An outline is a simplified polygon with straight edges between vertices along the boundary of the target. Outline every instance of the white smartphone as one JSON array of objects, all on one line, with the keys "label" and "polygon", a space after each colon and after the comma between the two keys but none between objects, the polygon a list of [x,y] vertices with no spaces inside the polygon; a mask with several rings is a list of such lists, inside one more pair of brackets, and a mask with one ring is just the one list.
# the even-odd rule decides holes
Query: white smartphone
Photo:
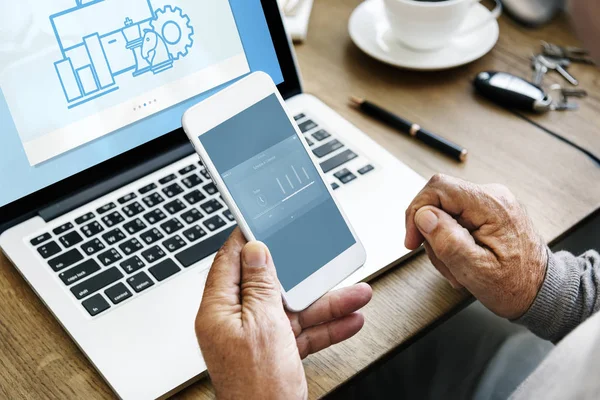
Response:
[{"label": "white smartphone", "polygon": [[258,240],[264,242],[270,250],[282,288],[283,298],[287,308],[292,311],[301,311],[332,289],[366,262],[365,250],[338,204],[320,169],[316,165],[309,148],[271,78],[266,73],[258,72],[246,77],[186,111],[182,120],[183,128],[207,169],[247,240]]}]

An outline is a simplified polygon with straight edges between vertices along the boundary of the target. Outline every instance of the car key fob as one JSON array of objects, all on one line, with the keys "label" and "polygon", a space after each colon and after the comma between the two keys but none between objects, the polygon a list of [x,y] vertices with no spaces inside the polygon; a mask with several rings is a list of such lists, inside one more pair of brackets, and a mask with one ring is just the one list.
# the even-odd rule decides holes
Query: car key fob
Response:
[{"label": "car key fob", "polygon": [[490,100],[501,105],[509,108],[516,109],[539,112],[545,112],[551,109],[552,99],[543,89],[519,77],[504,72],[486,71],[478,74],[474,81],[474,85],[478,92]]}]

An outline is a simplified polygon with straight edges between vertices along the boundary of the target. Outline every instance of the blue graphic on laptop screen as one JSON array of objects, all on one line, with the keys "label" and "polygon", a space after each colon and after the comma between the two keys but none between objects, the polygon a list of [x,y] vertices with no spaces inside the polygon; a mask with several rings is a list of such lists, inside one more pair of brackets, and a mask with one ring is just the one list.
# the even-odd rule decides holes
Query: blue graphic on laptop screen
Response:
[{"label": "blue graphic on laptop screen", "polygon": [[252,71],[265,71],[279,84],[284,79],[260,0],[5,0],[0,15],[0,151],[0,171],[10,170],[11,174],[0,174],[0,207],[175,130],[181,127],[181,116],[186,109]]},{"label": "blue graphic on laptop screen", "polygon": [[[77,7],[52,15],[50,19],[63,58],[54,64],[69,108],[75,107],[118,90],[118,76],[128,73],[135,77],[148,73],[158,74],[172,68],[179,59],[187,56],[194,43],[194,28],[188,15],[179,7],[167,5],[161,8],[154,9],[150,0],[140,0],[147,5],[137,6],[133,14],[131,4],[125,8],[126,2],[110,2],[77,0]],[[68,30],[61,31],[60,27],[68,24],[67,20],[77,17],[79,12],[98,12],[99,18],[95,33],[77,39],[77,44],[71,44],[73,38],[68,36]]]}]

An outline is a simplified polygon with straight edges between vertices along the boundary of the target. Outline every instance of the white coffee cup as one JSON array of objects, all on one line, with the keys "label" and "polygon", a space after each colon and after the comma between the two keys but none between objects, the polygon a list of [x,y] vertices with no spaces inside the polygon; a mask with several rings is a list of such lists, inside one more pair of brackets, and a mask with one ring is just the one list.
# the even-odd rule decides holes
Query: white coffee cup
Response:
[{"label": "white coffee cup", "polygon": [[385,13],[389,22],[391,35],[405,45],[413,49],[427,51],[440,49],[456,36],[465,35],[485,26],[492,20],[498,18],[502,11],[500,0],[495,0],[496,6],[487,17],[470,26],[462,26],[468,14],[474,5],[478,4],[480,0],[449,0],[432,2],[409,0],[384,0],[385,8]]}]

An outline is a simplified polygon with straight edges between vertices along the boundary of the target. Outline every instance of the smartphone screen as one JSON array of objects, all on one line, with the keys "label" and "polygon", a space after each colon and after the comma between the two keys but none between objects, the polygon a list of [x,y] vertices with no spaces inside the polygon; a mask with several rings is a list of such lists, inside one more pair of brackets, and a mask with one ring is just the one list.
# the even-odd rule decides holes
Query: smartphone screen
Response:
[{"label": "smartphone screen", "polygon": [[277,97],[273,94],[200,136],[199,140],[210,157],[255,237],[269,247],[283,288],[287,292],[356,243],[354,238],[315,167]]}]

